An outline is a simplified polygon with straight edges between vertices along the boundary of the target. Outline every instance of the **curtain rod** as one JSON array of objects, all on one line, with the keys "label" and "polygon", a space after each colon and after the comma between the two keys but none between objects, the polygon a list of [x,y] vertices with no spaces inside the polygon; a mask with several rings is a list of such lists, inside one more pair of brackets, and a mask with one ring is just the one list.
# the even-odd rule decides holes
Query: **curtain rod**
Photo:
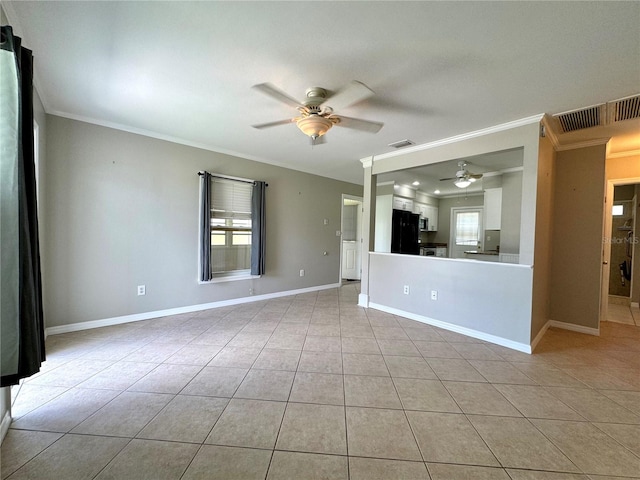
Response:
[{"label": "curtain rod", "polygon": [[[219,175],[214,174],[210,174],[212,177],[217,178],[225,179],[239,182],[251,184],[255,184],[256,180],[248,180],[234,177]],[[197,176],[203,176],[205,172],[203,171],[199,171]],[[267,187],[269,186],[266,182],[265,185]]]}]

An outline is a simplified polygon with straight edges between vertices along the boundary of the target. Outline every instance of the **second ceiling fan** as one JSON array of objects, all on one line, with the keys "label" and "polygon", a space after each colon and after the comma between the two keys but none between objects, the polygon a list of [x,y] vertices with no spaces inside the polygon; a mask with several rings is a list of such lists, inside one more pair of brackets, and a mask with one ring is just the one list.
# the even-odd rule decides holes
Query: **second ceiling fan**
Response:
[{"label": "second ceiling fan", "polygon": [[334,126],[338,126],[372,133],[376,133],[382,128],[383,123],[338,115],[333,112],[350,106],[371,96],[375,93],[361,82],[353,81],[332,95],[324,89],[319,87],[312,87],[306,90],[306,99],[300,102],[269,83],[255,84],[253,88],[279,101],[297,109],[299,115],[291,118],[251,126],[257,129],[263,129],[291,123],[295,123],[301,131],[310,137],[312,145],[325,143],[323,136]]},{"label": "second ceiling fan", "polygon": [[458,170],[455,177],[445,178],[439,180],[444,181],[454,180],[454,185],[460,188],[467,188],[470,184],[483,177],[482,173],[477,174],[471,173],[466,167],[469,165],[464,161],[460,161],[458,164]]}]

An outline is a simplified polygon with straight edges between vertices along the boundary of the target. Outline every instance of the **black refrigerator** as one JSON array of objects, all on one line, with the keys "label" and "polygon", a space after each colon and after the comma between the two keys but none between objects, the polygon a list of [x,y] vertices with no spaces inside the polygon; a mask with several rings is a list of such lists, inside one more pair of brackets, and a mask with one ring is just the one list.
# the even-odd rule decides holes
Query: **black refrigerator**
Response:
[{"label": "black refrigerator", "polygon": [[392,219],[391,253],[397,253],[419,255],[419,215],[406,211],[394,209]]}]

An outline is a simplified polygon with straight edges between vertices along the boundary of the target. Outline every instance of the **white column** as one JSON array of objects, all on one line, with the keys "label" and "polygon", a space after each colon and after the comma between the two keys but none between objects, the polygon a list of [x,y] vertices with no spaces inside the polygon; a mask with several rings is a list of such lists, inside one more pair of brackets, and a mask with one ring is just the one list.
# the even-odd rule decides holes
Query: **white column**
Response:
[{"label": "white column", "polygon": [[359,298],[358,305],[364,307],[368,307],[369,301],[369,252],[373,251],[375,235],[375,211],[376,189],[376,176],[372,174],[373,156],[360,159],[363,165],[364,173],[363,204],[362,229],[362,260],[361,291]]}]

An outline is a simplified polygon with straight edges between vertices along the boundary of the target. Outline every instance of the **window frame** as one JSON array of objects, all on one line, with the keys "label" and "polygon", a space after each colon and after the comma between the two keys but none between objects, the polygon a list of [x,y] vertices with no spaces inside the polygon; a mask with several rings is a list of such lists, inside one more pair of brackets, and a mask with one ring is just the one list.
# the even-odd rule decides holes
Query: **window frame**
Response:
[{"label": "window frame", "polygon": [[[210,257],[209,266],[211,278],[208,280],[197,279],[199,284],[206,284],[260,278],[262,275],[255,275],[251,274],[251,265],[249,268],[237,270],[230,270],[222,272],[215,272],[211,271],[212,254]],[[215,218],[210,211],[208,216],[209,220],[209,248],[211,249],[214,245],[210,244],[213,234],[216,230],[225,232],[225,247],[233,247],[233,232],[248,232],[250,237],[252,233],[251,223],[255,212],[252,210],[249,218],[244,218],[241,220],[248,220],[249,224],[248,226],[233,228],[233,225],[228,225],[217,228],[212,224],[212,220]],[[215,179],[230,183],[234,182],[250,184],[256,183],[254,180],[211,173],[212,181],[210,187],[211,189],[215,188]],[[251,248],[252,242],[245,244],[240,244],[235,246],[247,246]],[[233,223],[233,218],[225,218],[226,222]]]}]

